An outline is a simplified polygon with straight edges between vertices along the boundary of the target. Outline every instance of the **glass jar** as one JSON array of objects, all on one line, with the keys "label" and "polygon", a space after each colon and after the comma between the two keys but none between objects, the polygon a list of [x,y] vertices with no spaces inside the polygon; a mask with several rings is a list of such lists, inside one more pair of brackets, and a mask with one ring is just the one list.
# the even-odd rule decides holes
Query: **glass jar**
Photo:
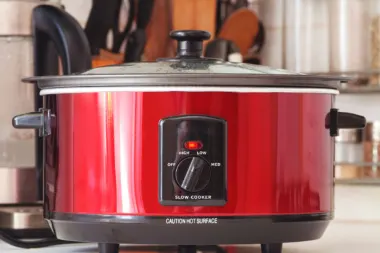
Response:
[{"label": "glass jar", "polygon": [[380,1],[376,0],[369,0],[370,18],[369,25],[370,31],[369,38],[370,44],[369,46],[370,48],[369,52],[370,56],[370,67],[373,73],[370,78],[370,84],[374,86],[380,85],[380,74],[378,73],[380,70]]},{"label": "glass jar", "polygon": [[329,46],[328,3],[330,0],[266,0],[260,2],[259,15],[265,27],[266,39],[261,58],[264,65],[279,68],[283,68],[294,71],[307,73],[318,72],[327,72],[329,69],[329,57],[328,59]]},{"label": "glass jar", "polygon": [[354,78],[353,84],[368,85],[380,85],[380,0],[266,0],[259,2],[259,15],[265,27],[266,39],[261,56],[263,64],[273,67],[282,68],[305,73],[327,73],[335,75],[348,75]]},{"label": "glass jar", "polygon": [[367,71],[369,66],[368,61],[368,37],[369,31],[368,27],[369,15],[369,0],[329,0],[329,5],[330,49],[330,72],[337,73],[355,72],[360,73]]},{"label": "glass jar", "polygon": [[380,163],[380,121],[368,122],[364,131],[364,160],[366,164],[364,168],[361,177],[369,177],[376,178],[380,177],[380,171],[379,167]]},{"label": "glass jar", "polygon": [[335,139],[335,177],[340,179],[357,178],[360,176],[361,168],[364,159],[363,144],[363,130],[359,129],[343,129],[339,130],[339,135]]}]

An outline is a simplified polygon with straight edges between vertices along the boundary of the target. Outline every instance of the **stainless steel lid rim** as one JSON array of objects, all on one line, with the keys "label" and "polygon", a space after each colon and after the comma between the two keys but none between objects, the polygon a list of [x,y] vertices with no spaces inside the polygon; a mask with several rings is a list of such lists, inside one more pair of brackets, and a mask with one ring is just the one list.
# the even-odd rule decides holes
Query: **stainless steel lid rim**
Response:
[{"label": "stainless steel lid rim", "polygon": [[238,85],[261,86],[296,86],[302,87],[308,85],[317,88],[327,88],[338,89],[339,84],[346,81],[327,76],[296,75],[256,74],[196,74],[184,73],[182,74],[131,74],[125,75],[121,74],[109,75],[85,75],[55,76],[48,76],[25,78],[22,82],[37,82],[41,88],[48,87],[55,87],[61,85],[65,87],[72,86],[82,86],[86,85],[97,86],[110,85],[108,84],[119,85],[131,84],[162,85],[179,84],[183,85],[190,84],[201,85],[199,84],[216,85]]},{"label": "stainless steel lid rim", "polygon": [[339,95],[339,90],[329,89],[305,88],[281,88],[259,87],[252,87],[220,86],[125,86],[123,87],[84,87],[62,88],[50,88],[41,90],[40,93],[41,96],[47,95],[68,94],[88,93],[107,92],[216,92],[239,93],[286,93],[309,94],[318,94]]},{"label": "stainless steel lid rim", "polygon": [[274,78],[266,76],[258,78],[248,77],[231,77],[231,75],[221,76],[214,78],[211,76],[190,76],[186,75],[174,76],[162,76],[164,75],[154,76],[151,75],[147,76],[120,76],[116,77],[102,76],[101,77],[97,76],[81,77],[77,76],[58,78],[25,79],[24,81],[37,81],[39,88],[43,90],[51,88],[68,88],[91,87],[170,87],[218,87],[220,88],[227,87],[263,88],[286,88],[309,89],[321,89],[338,90],[340,82],[336,81],[330,81],[316,80],[308,78],[301,78],[297,79],[287,78]]}]

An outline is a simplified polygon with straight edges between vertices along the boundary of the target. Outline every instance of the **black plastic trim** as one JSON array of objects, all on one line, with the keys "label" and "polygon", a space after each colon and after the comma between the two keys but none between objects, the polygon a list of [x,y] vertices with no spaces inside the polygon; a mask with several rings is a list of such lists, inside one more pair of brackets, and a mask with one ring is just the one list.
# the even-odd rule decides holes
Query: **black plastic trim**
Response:
[{"label": "black plastic trim", "polygon": [[[159,186],[158,193],[159,191],[158,199],[161,205],[170,206],[224,206],[227,201],[227,163],[228,165],[227,156],[227,150],[228,144],[227,139],[228,125],[226,120],[222,118],[212,116],[204,115],[182,115],[178,116],[167,117],[162,119],[158,122],[159,129],[159,155],[158,159],[159,163],[159,180],[158,184]],[[170,120],[177,121],[186,121],[197,120],[207,122],[218,122],[219,124],[223,124],[224,131],[223,136],[224,146],[222,150],[223,153],[221,161],[223,165],[223,184],[220,185],[220,188],[223,192],[222,196],[218,198],[215,198],[214,194],[209,194],[213,196],[213,198],[209,200],[176,200],[164,197],[164,187],[171,187],[170,183],[174,183],[177,185],[174,174],[178,167],[177,165],[173,172],[173,181],[169,183],[164,180],[164,174],[165,166],[163,163],[165,154],[164,153],[164,149],[167,153],[168,150],[164,148],[164,140],[169,138],[165,137],[164,130],[164,123]],[[185,159],[191,157],[196,157],[197,155],[192,154],[185,156],[179,160],[178,165]],[[189,193],[189,196],[194,195],[198,195],[195,193]],[[211,162],[201,156],[207,163]]]},{"label": "black plastic trim", "polygon": [[[85,71],[91,68],[91,54],[88,40],[80,24],[69,14],[60,8],[50,5],[44,5],[42,4],[34,8],[32,14],[32,20],[34,56],[34,76],[41,76],[58,75],[59,71],[58,60],[60,55],[63,75],[67,75]],[[38,200],[43,200],[43,176],[44,158],[40,155],[44,153],[44,149],[43,138],[39,138],[37,129],[35,138],[36,144],[36,151],[35,155],[37,175]],[[36,112],[43,107],[43,98],[39,95],[40,91],[40,87],[35,87],[34,95]],[[55,105],[55,97],[51,96],[51,103]]]},{"label": "black plastic trim", "polygon": [[[197,216],[183,217],[133,216],[95,215],[60,213],[49,213],[48,216],[58,239],[73,241],[108,243],[118,243],[172,245],[200,245],[223,244],[245,244],[276,243],[295,242],[313,240],[320,238],[323,234],[333,216],[333,213],[326,213],[291,215],[246,216],[210,217],[201,217]],[[213,219],[217,218],[217,223],[199,224],[167,224],[168,219],[202,219],[206,218]]]},{"label": "black plastic trim", "polygon": [[338,130],[341,129],[361,129],[365,127],[366,125],[366,118],[360,115],[344,112],[339,112],[338,109],[332,108],[328,114],[327,115],[325,121],[325,125],[326,129],[330,129],[330,136],[335,137],[339,135]]},{"label": "black plastic trim", "polygon": [[338,110],[334,108],[332,108],[326,118],[326,128],[329,128],[330,130],[330,135],[331,137],[335,137],[338,136]]},{"label": "black plastic trim", "polygon": [[203,48],[203,42],[204,40],[208,40],[211,36],[209,32],[200,30],[175,30],[170,33],[170,37],[173,39],[177,40],[177,57],[181,58],[186,57],[191,57],[200,58],[202,54]]}]

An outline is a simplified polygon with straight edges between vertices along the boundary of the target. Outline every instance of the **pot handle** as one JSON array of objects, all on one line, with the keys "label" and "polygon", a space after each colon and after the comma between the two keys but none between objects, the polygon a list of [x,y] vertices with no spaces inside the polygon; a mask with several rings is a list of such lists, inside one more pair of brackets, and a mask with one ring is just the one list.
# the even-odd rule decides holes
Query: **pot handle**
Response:
[{"label": "pot handle", "polygon": [[330,136],[334,137],[339,135],[338,134],[338,130],[341,129],[361,129],[365,127],[366,125],[366,118],[360,115],[355,114],[346,112],[339,112],[338,109],[333,108],[330,111],[327,115],[325,121],[325,127],[330,130]]},{"label": "pot handle", "polygon": [[49,109],[39,109],[39,112],[32,112],[15,116],[14,118],[13,116],[12,124],[14,128],[19,129],[38,129],[39,131],[39,136],[42,137],[47,136],[51,134],[51,128],[53,121],[54,123],[55,116],[51,113]]},{"label": "pot handle", "polygon": [[[61,63],[62,74],[66,75],[85,71],[91,68],[91,55],[90,46],[87,37],[80,24],[67,12],[60,8],[50,5],[45,5],[41,4],[34,8],[32,14],[32,20],[34,55],[34,76],[47,76],[59,74],[59,58]],[[36,163],[38,186],[38,199],[43,200],[43,175],[42,171],[44,166],[43,149],[43,139],[36,136]],[[56,104],[56,95],[45,96],[45,106],[43,103],[43,98],[39,94],[40,89],[35,84],[35,111],[42,107],[46,107],[55,110]],[[50,134],[50,129],[48,125],[44,127],[38,128],[40,137]],[[19,128],[25,123],[25,117],[15,117]]]},{"label": "pot handle", "polygon": [[39,69],[40,65],[45,65],[40,61],[45,61],[45,57],[49,52],[45,50],[49,42],[53,42],[55,48],[58,54],[61,58],[63,74],[70,74],[85,71],[91,68],[91,55],[89,43],[83,30],[78,22],[69,14],[63,10],[54,6],[48,5],[39,5],[33,9],[32,17],[33,23],[34,46],[36,63],[35,68],[37,68],[35,75],[45,75],[48,73],[38,73],[43,71],[43,69]]}]

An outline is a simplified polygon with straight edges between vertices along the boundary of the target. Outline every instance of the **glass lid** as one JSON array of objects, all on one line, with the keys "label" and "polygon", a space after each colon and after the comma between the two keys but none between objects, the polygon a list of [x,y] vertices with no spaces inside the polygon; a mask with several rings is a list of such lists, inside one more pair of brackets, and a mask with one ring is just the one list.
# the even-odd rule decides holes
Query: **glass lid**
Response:
[{"label": "glass lid", "polygon": [[174,58],[169,58],[159,59],[155,62],[140,62],[117,65],[106,66],[92,69],[82,73],[72,75],[35,77],[24,79],[25,82],[37,82],[39,87],[43,90],[44,89],[58,88],[63,89],[70,88],[99,87],[103,88],[112,87],[146,87],[171,86],[176,87],[195,86],[208,87],[206,86],[231,87],[244,87],[257,88],[261,87],[280,88],[294,88],[301,89],[305,88],[322,89],[330,89],[337,90],[339,86],[342,82],[347,82],[350,78],[313,75],[308,75],[293,72],[281,69],[276,69],[259,65],[226,62],[218,59],[205,58],[201,56],[203,51],[203,41],[210,38],[210,34],[206,31],[190,30],[171,31],[170,36],[177,41],[177,56]]},{"label": "glass lid", "polygon": [[100,67],[82,73],[82,75],[123,75],[146,74],[241,74],[272,75],[272,74],[287,75],[298,75],[300,74],[280,69],[274,69],[265,66],[240,63],[233,63],[220,60],[200,57],[201,58],[185,58],[163,59],[159,59],[155,62],[125,63],[125,64]]}]

